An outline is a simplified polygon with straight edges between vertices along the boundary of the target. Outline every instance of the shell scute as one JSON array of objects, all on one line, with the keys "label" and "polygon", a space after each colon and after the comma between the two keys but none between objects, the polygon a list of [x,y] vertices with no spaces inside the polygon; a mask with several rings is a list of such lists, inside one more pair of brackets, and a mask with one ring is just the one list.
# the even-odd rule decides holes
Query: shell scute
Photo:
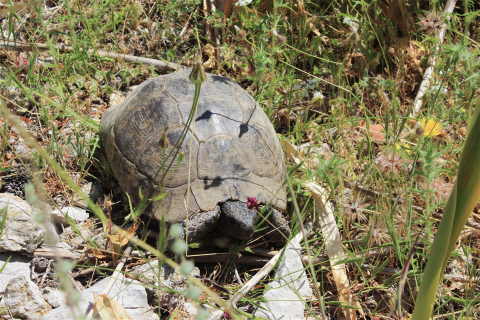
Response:
[{"label": "shell scute", "polygon": [[202,180],[210,180],[232,178],[239,179],[249,174],[252,170],[250,155],[246,151],[245,146],[240,139],[224,136],[217,136],[200,145],[198,160],[198,177]]},{"label": "shell scute", "polygon": [[[241,112],[240,107],[234,98],[218,98],[210,100],[201,99],[198,104],[195,127],[195,136],[200,140],[207,140],[212,137],[218,135],[223,135],[227,134],[238,137],[240,133],[240,127],[242,123],[243,116]],[[180,105],[180,108],[182,115],[184,125],[192,107],[192,101],[188,101]]]}]

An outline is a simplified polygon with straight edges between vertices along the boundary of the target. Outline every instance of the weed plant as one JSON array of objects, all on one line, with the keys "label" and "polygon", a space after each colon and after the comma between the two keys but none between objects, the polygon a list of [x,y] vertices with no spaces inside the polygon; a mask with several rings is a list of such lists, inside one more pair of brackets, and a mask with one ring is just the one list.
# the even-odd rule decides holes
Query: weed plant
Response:
[{"label": "weed plant", "polygon": [[[427,259],[437,228],[457,175],[460,155],[469,128],[468,123],[480,102],[478,91],[480,22],[477,3],[469,1],[459,3],[448,21],[441,1],[404,1],[405,13],[383,1],[353,1],[349,0],[314,2],[280,0],[266,1],[239,1],[229,17],[220,12],[210,16],[203,14],[203,4],[196,0],[155,2],[124,0],[98,1],[75,0],[34,2],[3,9],[0,24],[3,41],[10,43],[0,55],[2,70],[1,93],[7,106],[44,152],[26,144],[29,155],[38,166],[45,193],[53,204],[72,203],[84,181],[99,181],[111,198],[112,219],[109,223],[98,206],[91,206],[106,227],[111,222],[121,225],[129,208],[128,198],[121,193],[102,152],[102,145],[98,135],[100,117],[106,109],[117,103],[115,96],[163,72],[148,66],[129,63],[95,54],[102,50],[188,64],[198,41],[194,29],[203,30],[206,23],[220,29],[222,44],[218,49],[220,61],[214,53],[215,44],[208,33],[200,35],[205,71],[231,77],[247,90],[265,110],[281,139],[296,145],[310,167],[300,175],[292,162],[288,171],[292,185],[287,212],[291,217],[293,234],[299,231],[298,220],[294,214],[293,199],[297,201],[304,222],[315,218],[315,203],[303,184],[312,180],[328,189],[345,251],[351,293],[365,315],[392,318],[407,317],[412,314]],[[449,319],[479,317],[478,261],[480,208],[477,204],[448,264],[432,315]],[[337,302],[338,289],[332,278],[330,268],[315,266],[321,296],[305,302],[308,319],[335,316],[342,311]],[[17,152],[25,139],[3,116],[0,122],[2,171],[17,165],[24,155]],[[434,56],[436,60],[432,79],[419,114],[412,115],[412,107],[426,68]],[[241,286],[229,271],[231,262],[222,267],[206,264],[207,274],[234,292]],[[326,256],[323,236],[315,229],[308,242],[314,257]],[[269,283],[267,279],[237,305],[245,307],[262,303],[262,288]],[[182,308],[180,303],[157,309],[162,318],[175,317]],[[221,308],[210,296],[191,291],[187,297]],[[237,264],[242,280],[249,280],[255,272],[255,268]],[[248,251],[256,242],[230,245],[230,254]],[[10,50],[16,41],[33,44],[33,51],[27,52]],[[408,265],[403,293],[398,290],[401,270]],[[436,36],[441,27],[447,27],[445,42],[440,44]],[[163,231],[159,255],[163,263],[166,235]],[[99,258],[92,267],[104,274],[113,272],[96,266],[106,258]],[[204,253],[209,245],[195,244],[193,252]],[[72,46],[71,50],[60,52],[54,45]],[[109,249],[89,239],[91,247]],[[36,43],[46,44],[48,51],[37,49]],[[183,263],[185,273],[193,266]],[[88,267],[77,263],[76,270]],[[141,249],[148,246],[136,243]]]}]

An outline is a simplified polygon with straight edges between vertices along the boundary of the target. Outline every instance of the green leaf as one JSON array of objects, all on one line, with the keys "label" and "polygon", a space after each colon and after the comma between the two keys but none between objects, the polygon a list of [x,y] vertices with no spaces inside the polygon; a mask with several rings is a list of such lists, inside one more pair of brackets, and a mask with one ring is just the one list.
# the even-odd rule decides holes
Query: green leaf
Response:
[{"label": "green leaf", "polygon": [[0,213],[1,214],[3,215],[0,224],[0,240],[2,237],[3,231],[5,226],[6,218],[8,214],[7,210],[8,206],[7,206],[1,210]]},{"label": "green leaf", "polygon": [[78,226],[74,220],[66,213],[65,216],[66,219],[70,226],[71,226],[72,230],[76,236],[81,236],[81,232]]},{"label": "green leaf", "polygon": [[431,315],[436,296],[439,282],[442,278],[447,262],[459,236],[472,210],[480,199],[480,163],[478,160],[480,157],[480,106],[477,105],[469,127],[469,132],[462,151],[459,164],[458,178],[451,195],[448,201],[433,244],[431,250],[424,272],[412,319],[429,319]]},{"label": "green leaf", "polygon": [[162,193],[158,195],[153,198],[152,201],[158,201],[163,199],[167,194],[168,193]]},{"label": "green leaf", "polygon": [[[9,258],[8,258],[0,269],[0,274],[1,274],[7,265],[7,264],[11,258],[13,256],[9,256]],[[1,311],[0,314],[2,313]]]},{"label": "green leaf", "polygon": [[137,207],[133,214],[133,220],[136,220],[140,214],[144,209],[147,205],[149,201],[149,199],[145,197],[146,198],[143,198]]}]

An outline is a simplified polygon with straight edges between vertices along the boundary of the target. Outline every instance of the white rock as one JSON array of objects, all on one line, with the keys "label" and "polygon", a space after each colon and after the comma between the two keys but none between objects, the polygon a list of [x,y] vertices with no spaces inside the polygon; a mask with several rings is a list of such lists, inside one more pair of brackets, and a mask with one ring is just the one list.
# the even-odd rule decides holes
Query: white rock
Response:
[{"label": "white rock", "polygon": [[0,275],[0,294],[3,294],[7,285],[11,279],[23,276],[30,280],[30,262],[31,258],[18,254],[6,253],[0,253],[0,270],[8,259],[10,257],[11,257],[4,270]]},{"label": "white rock", "polygon": [[263,296],[268,302],[259,304],[263,309],[259,308],[254,315],[270,319],[280,319],[284,320],[303,319],[305,304],[302,300],[311,299],[312,293],[308,279],[307,279],[302,261],[300,257],[301,247],[298,241],[292,240],[286,249],[283,257],[278,267],[275,280],[269,284],[269,290],[265,292]]},{"label": "white rock", "polygon": [[89,217],[89,215],[86,210],[74,207],[66,207],[62,208],[61,212],[57,209],[53,210],[51,214],[53,219],[56,224],[61,225],[68,226],[69,224],[65,216],[67,214],[76,222],[82,222],[86,221]]},{"label": "white rock", "polygon": [[[2,236],[0,240],[0,252],[11,251],[20,252],[25,251],[31,253],[36,249],[41,242],[45,233],[45,231],[42,226],[34,221],[35,212],[31,206],[25,201],[18,197],[7,194],[0,194],[0,219],[2,219],[5,213],[7,216]],[[3,212],[2,210],[6,208]]]},{"label": "white rock", "polygon": [[[131,317],[136,320],[140,319],[145,320],[159,320],[158,316],[153,312],[148,304],[146,291],[142,284],[137,281],[118,280],[110,291],[108,295],[112,297],[120,303]],[[88,313],[88,312],[93,305],[93,292],[100,294],[111,278],[105,278],[93,286],[81,292],[81,300],[78,304],[79,310],[84,314]],[[44,320],[73,320],[74,318],[69,307],[65,305],[63,305],[51,311],[40,319]],[[82,314],[77,314],[78,319]]]},{"label": "white rock", "polygon": [[43,296],[46,301],[54,308],[58,308],[66,303],[66,297],[65,293],[61,291],[56,288],[49,287],[45,287],[43,290]]},{"label": "white rock", "polygon": [[13,317],[23,319],[33,320],[38,319],[51,310],[52,308],[44,299],[36,284],[24,276],[11,279],[5,290],[4,296],[5,304],[9,309]]}]

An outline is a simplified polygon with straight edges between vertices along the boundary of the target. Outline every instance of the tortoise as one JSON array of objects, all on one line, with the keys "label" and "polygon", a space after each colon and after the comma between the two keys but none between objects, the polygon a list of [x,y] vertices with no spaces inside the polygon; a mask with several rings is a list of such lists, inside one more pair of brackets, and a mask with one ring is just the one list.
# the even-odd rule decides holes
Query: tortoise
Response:
[{"label": "tortoise", "polygon": [[[184,159],[166,182],[163,191],[167,194],[161,201],[153,203],[145,210],[159,220],[164,215],[168,223],[181,223],[186,231],[188,210],[188,242],[196,241],[212,230],[217,225],[227,235],[243,240],[250,239],[253,235],[258,218],[256,211],[248,209],[247,202],[249,197],[254,197],[260,205],[268,205],[269,219],[282,233],[290,234],[288,223],[279,210],[286,209],[285,164],[282,149],[274,129],[265,113],[250,95],[230,78],[208,74],[201,88],[191,149],[191,125],[177,158],[184,152]],[[154,178],[154,187],[161,183],[162,173],[155,177],[163,162],[163,153],[159,146],[159,141],[166,127],[169,146],[164,153],[168,155],[180,136],[192,107],[195,86],[189,80],[190,69],[170,74],[151,78],[134,89],[123,102],[106,110],[101,119],[100,132],[108,161],[123,191],[127,193],[135,205],[140,202],[139,187],[144,192]],[[191,151],[190,186],[188,190],[189,155]],[[176,159],[166,177],[170,175],[178,159]],[[186,203],[187,193],[190,192],[188,209]]]}]

